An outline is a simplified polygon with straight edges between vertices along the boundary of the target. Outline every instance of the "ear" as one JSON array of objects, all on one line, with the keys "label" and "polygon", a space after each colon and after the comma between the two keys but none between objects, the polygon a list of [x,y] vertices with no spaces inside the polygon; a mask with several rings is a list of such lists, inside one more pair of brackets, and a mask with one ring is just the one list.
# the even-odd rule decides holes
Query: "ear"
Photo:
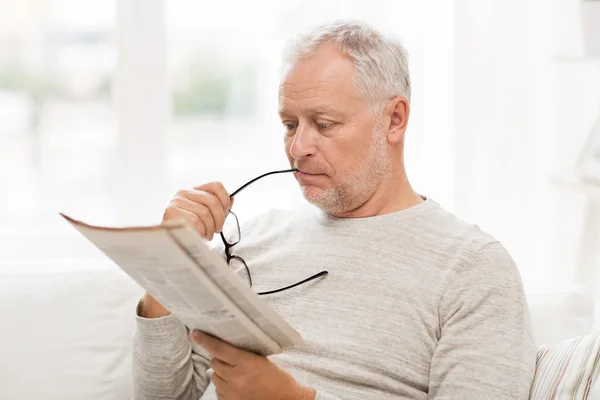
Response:
[{"label": "ear", "polygon": [[392,99],[385,108],[383,115],[384,121],[390,121],[385,126],[388,142],[391,144],[395,144],[399,143],[404,139],[404,135],[407,128],[410,110],[410,106],[407,98],[400,96]]}]

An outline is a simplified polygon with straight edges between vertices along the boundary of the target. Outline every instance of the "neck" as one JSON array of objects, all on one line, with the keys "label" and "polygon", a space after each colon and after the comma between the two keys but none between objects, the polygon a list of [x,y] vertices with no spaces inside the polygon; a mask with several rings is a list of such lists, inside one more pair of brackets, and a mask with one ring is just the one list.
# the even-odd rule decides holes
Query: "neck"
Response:
[{"label": "neck", "polygon": [[414,191],[408,180],[404,168],[401,164],[400,166],[391,168],[393,172],[377,186],[369,198],[358,207],[349,211],[338,213],[331,213],[332,216],[343,218],[361,218],[387,214],[403,210],[411,207],[423,202],[423,198]]}]

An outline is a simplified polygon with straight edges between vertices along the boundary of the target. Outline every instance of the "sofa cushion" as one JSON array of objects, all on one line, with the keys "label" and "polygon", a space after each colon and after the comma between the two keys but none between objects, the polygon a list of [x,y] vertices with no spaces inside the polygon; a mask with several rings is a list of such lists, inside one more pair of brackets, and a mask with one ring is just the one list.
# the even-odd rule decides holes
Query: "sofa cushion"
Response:
[{"label": "sofa cushion", "polygon": [[560,284],[541,284],[537,287],[528,287],[526,291],[535,342],[538,346],[549,345],[571,338],[585,335],[593,331],[594,323],[594,299],[585,292],[584,288],[564,282]]},{"label": "sofa cushion", "polygon": [[596,384],[600,371],[600,332],[594,333],[565,340],[550,346],[542,346],[538,352],[536,370],[530,393],[530,400],[555,399],[576,399],[580,400],[593,399],[591,395],[596,389]]},{"label": "sofa cushion", "polygon": [[130,344],[134,329],[134,310],[143,290],[109,260],[71,259],[27,259],[0,261],[0,314],[2,318],[2,328],[0,332],[0,353],[2,357],[0,364],[0,399],[56,399],[69,400],[92,399],[131,399]]}]

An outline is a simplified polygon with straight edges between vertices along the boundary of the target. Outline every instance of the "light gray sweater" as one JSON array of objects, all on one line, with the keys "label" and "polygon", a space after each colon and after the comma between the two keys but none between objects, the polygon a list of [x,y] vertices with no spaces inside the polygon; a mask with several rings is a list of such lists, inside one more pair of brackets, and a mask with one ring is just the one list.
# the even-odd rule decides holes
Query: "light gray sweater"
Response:
[{"label": "light gray sweater", "polygon": [[[312,207],[301,208],[291,212],[274,211],[253,220],[242,228],[242,241],[232,251],[246,260],[251,270],[255,291],[271,290],[294,283],[325,269],[329,271],[329,276],[265,298],[304,337],[306,344],[270,358],[304,384],[317,390],[317,399],[393,399],[514,400],[527,399],[535,365],[535,347],[530,333],[528,309],[518,269],[504,247],[476,226],[465,223],[443,209],[430,198],[419,205],[396,213],[368,218],[344,219],[331,217]],[[207,354],[188,339],[186,327],[172,316],[151,320],[137,317],[133,359],[136,399],[216,399],[214,388],[207,373]]]}]

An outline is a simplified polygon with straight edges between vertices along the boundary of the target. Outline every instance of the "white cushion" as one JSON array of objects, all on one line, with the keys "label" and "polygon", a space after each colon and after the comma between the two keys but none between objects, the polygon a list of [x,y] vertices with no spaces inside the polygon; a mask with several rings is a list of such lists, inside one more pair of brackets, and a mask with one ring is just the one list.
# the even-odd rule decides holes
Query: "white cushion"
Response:
[{"label": "white cushion", "polygon": [[526,292],[531,318],[534,339],[538,346],[553,344],[566,339],[587,334],[592,331],[594,320],[594,303],[593,299],[585,295],[582,289],[574,285],[565,284],[559,287],[549,285],[539,289],[530,289]]},{"label": "white cushion", "polygon": [[0,342],[0,399],[60,399],[65,400],[96,399],[131,399],[130,345],[134,327],[134,309],[143,290],[109,260],[62,259],[0,260],[0,313],[1,317]]},{"label": "white cushion", "polygon": [[16,260],[31,258],[41,259],[72,258],[86,258],[105,259],[104,254],[80,234],[64,221],[59,221],[64,225],[59,228],[36,229],[29,229],[25,228],[17,229],[3,229],[0,225],[0,244],[1,242],[0,262],[5,261],[9,259]]},{"label": "white cushion", "polygon": [[593,390],[597,391],[597,381],[600,370],[600,332],[569,339],[550,346],[545,346],[538,350],[536,371],[530,394],[530,400],[538,400],[553,399],[557,400],[586,399],[596,399],[597,397],[590,396]]}]

